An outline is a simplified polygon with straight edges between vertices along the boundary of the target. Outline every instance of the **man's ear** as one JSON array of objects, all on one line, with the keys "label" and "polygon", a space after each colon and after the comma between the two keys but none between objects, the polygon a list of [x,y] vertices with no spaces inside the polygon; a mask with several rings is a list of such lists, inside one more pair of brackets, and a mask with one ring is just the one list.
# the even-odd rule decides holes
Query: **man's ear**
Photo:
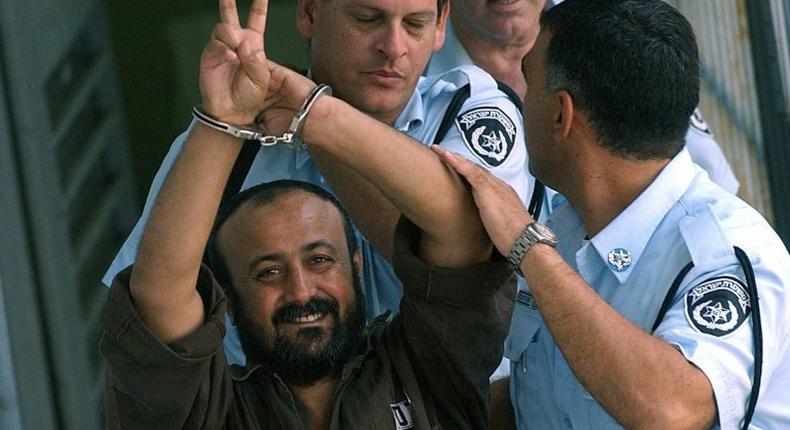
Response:
[{"label": "man's ear", "polygon": [[573,98],[570,93],[564,90],[560,90],[555,94],[551,109],[554,139],[560,141],[568,137],[570,133],[575,113]]},{"label": "man's ear", "polygon": [[441,49],[445,41],[446,37],[446,29],[447,23],[450,18],[449,16],[450,10],[450,1],[446,1],[437,17],[437,28],[434,41],[433,51],[435,52]]},{"label": "man's ear", "polygon": [[298,0],[296,23],[297,29],[302,36],[309,39],[313,36],[314,17],[316,5],[316,0]]}]

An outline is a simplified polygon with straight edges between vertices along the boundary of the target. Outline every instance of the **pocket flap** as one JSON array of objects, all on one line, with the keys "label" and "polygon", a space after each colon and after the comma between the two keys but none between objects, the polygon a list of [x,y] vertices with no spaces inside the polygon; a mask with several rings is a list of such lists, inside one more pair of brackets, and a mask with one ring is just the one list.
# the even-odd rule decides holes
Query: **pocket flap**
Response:
[{"label": "pocket flap", "polygon": [[510,330],[505,343],[505,356],[512,361],[517,361],[528,345],[534,338],[542,324],[542,319],[538,311],[533,298],[529,291],[523,289],[518,292],[516,305],[512,317]]}]

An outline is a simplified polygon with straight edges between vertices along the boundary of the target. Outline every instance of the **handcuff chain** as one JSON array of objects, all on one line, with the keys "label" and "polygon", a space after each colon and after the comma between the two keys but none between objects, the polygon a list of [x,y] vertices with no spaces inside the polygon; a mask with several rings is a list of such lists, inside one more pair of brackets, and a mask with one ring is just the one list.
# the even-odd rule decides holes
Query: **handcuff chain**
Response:
[{"label": "handcuff chain", "polygon": [[273,146],[281,143],[288,145],[293,145],[295,138],[301,129],[302,125],[315,101],[323,94],[332,95],[332,91],[331,87],[325,84],[320,84],[313,88],[305,99],[300,109],[293,118],[287,131],[280,136],[264,135],[265,132],[260,130],[254,130],[254,125],[247,128],[241,128],[215,119],[203,112],[200,106],[193,106],[192,112],[195,119],[211,128],[231,135],[237,138],[248,140],[257,140],[263,147]]},{"label": "handcuff chain", "polygon": [[278,144],[284,144],[289,145],[293,143],[293,133],[286,132],[281,136],[267,136],[261,135],[257,136],[255,140],[259,142],[261,146],[265,147],[274,146]]}]

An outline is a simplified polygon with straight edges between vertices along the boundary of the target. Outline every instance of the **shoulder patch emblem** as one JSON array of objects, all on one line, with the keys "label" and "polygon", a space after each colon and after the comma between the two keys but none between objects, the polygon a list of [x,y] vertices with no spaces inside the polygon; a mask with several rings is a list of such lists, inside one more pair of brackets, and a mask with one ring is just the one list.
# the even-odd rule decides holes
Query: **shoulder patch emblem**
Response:
[{"label": "shoulder patch emblem", "polygon": [[751,312],[750,297],[744,284],[737,278],[726,276],[722,276],[709,279],[692,288],[685,296],[685,314],[688,321],[694,329],[702,333],[718,337],[729,335],[737,329],[747,318]]},{"label": "shoulder patch emblem", "polygon": [[465,112],[457,117],[455,122],[461,132],[465,144],[474,155],[489,167],[496,167],[502,164],[507,158],[515,145],[516,127],[510,117],[497,107],[478,107]]},{"label": "shoulder patch emblem", "polygon": [[712,133],[702,115],[698,109],[695,109],[691,117],[690,121],[690,125],[697,130],[710,136],[712,136]]}]

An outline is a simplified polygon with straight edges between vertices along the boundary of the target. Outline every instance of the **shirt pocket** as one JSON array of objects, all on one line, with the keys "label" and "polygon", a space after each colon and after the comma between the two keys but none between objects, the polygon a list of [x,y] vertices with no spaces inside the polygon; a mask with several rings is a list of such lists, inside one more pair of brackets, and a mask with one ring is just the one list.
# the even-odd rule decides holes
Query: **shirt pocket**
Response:
[{"label": "shirt pocket", "polygon": [[505,343],[505,356],[513,362],[517,362],[527,347],[535,338],[542,324],[542,319],[538,311],[532,296],[527,290],[519,290],[517,297],[517,301],[511,321],[511,325],[509,333]]}]

